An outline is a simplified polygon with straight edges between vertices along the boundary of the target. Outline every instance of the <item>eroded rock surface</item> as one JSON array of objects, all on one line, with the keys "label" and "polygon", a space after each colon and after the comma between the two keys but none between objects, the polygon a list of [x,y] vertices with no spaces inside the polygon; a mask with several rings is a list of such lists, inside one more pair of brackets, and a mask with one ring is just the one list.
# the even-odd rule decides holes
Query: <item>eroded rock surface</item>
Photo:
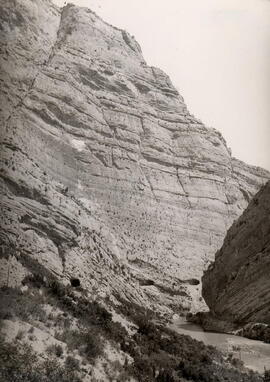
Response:
[{"label": "eroded rock surface", "polygon": [[149,305],[176,310],[181,307],[190,308],[190,296],[199,296],[199,288],[195,279],[200,279],[203,270],[221,244],[227,229],[246,207],[248,202],[269,177],[269,173],[259,168],[249,166],[233,158],[221,134],[214,129],[206,127],[189,113],[182,97],[174,87],[168,76],[159,69],[147,66],[137,42],[126,32],[107,24],[89,9],[69,5],[60,10],[48,0],[2,0],[1,5],[1,155],[2,222],[1,239],[1,283],[12,285],[20,282],[25,275],[39,264],[62,279],[78,278],[83,286],[103,296],[121,296]]},{"label": "eroded rock surface", "polygon": [[[227,234],[223,245],[216,255],[215,261],[208,269],[203,277],[203,296],[211,311],[217,318],[234,323],[241,324],[245,324],[251,322],[256,322],[270,324],[270,212],[270,182],[268,182],[255,196],[239,219],[232,225]],[[251,333],[262,329],[258,325],[253,327],[247,327],[243,332]],[[269,335],[269,328],[266,328]]]}]

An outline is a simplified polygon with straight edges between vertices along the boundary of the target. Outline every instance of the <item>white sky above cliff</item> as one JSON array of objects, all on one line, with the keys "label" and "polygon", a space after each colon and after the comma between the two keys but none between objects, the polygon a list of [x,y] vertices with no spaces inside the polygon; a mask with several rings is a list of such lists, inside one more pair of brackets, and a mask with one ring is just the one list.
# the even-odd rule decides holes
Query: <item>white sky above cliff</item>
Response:
[{"label": "white sky above cliff", "polygon": [[[174,84],[184,98],[190,111],[207,125],[214,127],[221,131],[231,149],[234,156],[251,164],[258,165],[270,170],[270,1],[266,0],[129,0],[71,0],[74,4],[89,7],[106,21],[120,28],[125,29],[136,38],[142,48],[147,64],[159,67],[169,74]],[[54,0],[61,7],[65,0]]]}]

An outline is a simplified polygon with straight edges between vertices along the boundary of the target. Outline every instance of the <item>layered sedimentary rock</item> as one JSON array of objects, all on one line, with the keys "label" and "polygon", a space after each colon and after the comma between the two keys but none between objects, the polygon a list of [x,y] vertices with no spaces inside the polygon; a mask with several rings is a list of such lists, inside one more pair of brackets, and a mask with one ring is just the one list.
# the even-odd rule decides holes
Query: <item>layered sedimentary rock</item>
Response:
[{"label": "layered sedimentary rock", "polygon": [[270,213],[270,182],[268,182],[255,196],[239,219],[232,225],[227,234],[223,245],[216,255],[215,261],[208,269],[205,273],[202,279],[203,283],[203,296],[211,311],[217,318],[234,323],[241,324],[245,324],[251,322],[257,322],[270,324]]},{"label": "layered sedimentary rock", "polygon": [[2,199],[1,262],[2,284],[19,283],[26,273],[40,264],[64,280],[75,277],[80,279],[84,287],[98,291],[104,296],[121,294],[135,300],[176,308],[186,302],[189,294],[199,293],[194,279],[199,279],[204,268],[221,244],[227,229],[243,210],[251,198],[269,177],[269,173],[259,168],[249,166],[233,158],[221,134],[213,128],[208,128],[189,113],[182,97],[174,87],[168,76],[159,69],[147,66],[137,42],[126,32],[107,24],[89,9],[68,5],[60,10],[48,0],[1,0],[1,7],[1,177]]}]

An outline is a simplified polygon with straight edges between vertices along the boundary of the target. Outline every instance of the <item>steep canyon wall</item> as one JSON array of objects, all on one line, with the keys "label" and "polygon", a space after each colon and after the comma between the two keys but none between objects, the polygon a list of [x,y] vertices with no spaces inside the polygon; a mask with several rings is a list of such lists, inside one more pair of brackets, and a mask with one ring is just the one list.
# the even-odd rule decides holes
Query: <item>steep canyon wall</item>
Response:
[{"label": "steep canyon wall", "polygon": [[119,294],[126,298],[164,309],[190,308],[190,296],[200,295],[194,279],[200,279],[203,270],[221,245],[228,227],[242,212],[252,197],[269,177],[269,173],[233,158],[221,134],[213,128],[207,128],[188,111],[183,99],[164,72],[146,64],[139,45],[128,33],[106,23],[90,10],[69,5],[60,10],[48,0],[1,0],[1,7],[1,147],[1,210],[2,217],[1,242],[1,284],[19,285],[24,275],[40,266],[64,280],[73,276],[80,277],[83,286],[104,297],[117,298]]}]

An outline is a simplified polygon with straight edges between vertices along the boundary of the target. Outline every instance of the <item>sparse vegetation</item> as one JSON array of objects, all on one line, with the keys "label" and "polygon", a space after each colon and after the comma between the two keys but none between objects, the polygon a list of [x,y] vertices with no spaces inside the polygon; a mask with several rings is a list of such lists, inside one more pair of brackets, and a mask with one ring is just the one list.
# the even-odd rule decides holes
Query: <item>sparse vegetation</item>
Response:
[{"label": "sparse vegetation", "polygon": [[188,336],[180,335],[167,329],[144,323],[139,326],[138,332],[134,335],[134,339],[138,347],[137,355],[135,356],[131,371],[135,377],[140,376],[140,381],[156,381],[155,377],[160,379],[157,380],[181,381],[181,378],[191,381],[206,382],[214,382],[233,381],[250,382],[261,381],[260,377],[254,373],[244,373],[233,367],[229,367],[225,362],[221,354],[214,347],[206,346],[201,342],[194,340]]},{"label": "sparse vegetation", "polygon": [[270,370],[265,370],[264,375],[264,377],[263,382],[270,382]]},{"label": "sparse vegetation", "polygon": [[263,341],[270,344],[270,325],[257,323],[258,324],[249,324],[243,327],[239,332],[239,334],[247,338]]},{"label": "sparse vegetation", "polygon": [[103,342],[101,338],[101,334],[93,328],[86,328],[88,329],[76,330],[65,330],[61,333],[57,334],[57,339],[67,343],[69,350],[73,350],[78,349],[80,354],[85,357],[91,362],[97,358],[98,356],[102,355],[103,349]]},{"label": "sparse vegetation", "polygon": [[70,369],[68,370],[72,370],[79,371],[80,369],[80,364],[79,360],[69,355],[69,357],[68,355],[65,361],[65,364],[66,368]]},{"label": "sparse vegetation", "polygon": [[30,319],[35,319],[40,321],[44,321],[46,317],[46,313],[42,307],[42,303],[44,303],[44,298],[38,293],[27,294],[23,294],[19,289],[15,288],[2,287],[0,290],[0,319],[10,319],[14,317],[17,317],[29,323]]},{"label": "sparse vegetation", "polygon": [[63,347],[59,344],[51,344],[53,345],[49,345],[46,350],[48,354],[54,355],[59,358],[62,357],[63,353],[64,353],[63,351]]},{"label": "sparse vegetation", "polygon": [[[55,306],[64,313],[53,314],[49,313],[50,318],[57,326],[57,331],[55,338],[67,344],[68,352],[77,350],[82,358],[82,363],[94,364],[96,359],[103,355],[105,342],[109,341],[133,358],[133,362],[125,362],[123,366],[119,362],[114,365],[120,381],[127,381],[130,375],[142,382],[179,382],[183,381],[214,382],[232,381],[237,382],[262,382],[262,378],[258,374],[243,372],[240,364],[234,365],[223,358],[222,354],[213,347],[204,345],[188,336],[181,335],[155,323],[159,317],[151,311],[130,302],[122,301],[118,295],[117,297],[122,303],[116,310],[127,318],[137,326],[136,334],[129,335],[124,327],[119,323],[112,320],[112,315],[106,308],[95,301],[89,301],[83,294],[79,294],[70,286],[64,286],[54,279],[47,280],[36,277],[25,280],[30,289],[23,294],[19,289],[2,288],[0,298],[6,301],[7,311],[12,315],[30,321],[34,316],[37,320],[42,312],[44,321],[46,314],[41,305],[45,303]],[[61,345],[53,345],[48,350],[53,359],[49,358],[46,362],[34,361],[35,355],[29,352],[29,356],[32,354],[35,367],[30,373],[27,368],[23,371],[22,379],[16,379],[10,369],[3,371],[9,375],[5,381],[36,381],[36,374],[40,378],[40,372],[44,375],[43,381],[47,382],[48,378],[62,382],[77,381],[77,373],[81,362],[70,356],[66,358],[64,370],[57,366],[57,359],[63,356],[63,349]],[[20,346],[14,356],[23,359],[27,366],[29,362]],[[70,368],[75,379],[67,379],[66,370]],[[76,329],[70,325],[73,318],[76,322]],[[22,305],[26,306],[30,313],[26,313]],[[57,370],[57,377],[53,373],[53,368]],[[19,365],[16,372],[22,372]],[[23,379],[26,374],[30,379]]]},{"label": "sparse vegetation", "polygon": [[[137,332],[133,335],[128,345],[122,349],[134,357],[134,363],[127,368],[131,374],[142,382],[157,381],[170,381],[179,382],[185,380],[203,382],[221,382],[225,381],[244,382],[252,382],[261,381],[261,377],[257,374],[252,372],[245,372],[229,365],[224,359],[221,353],[211,346],[207,346],[202,343],[195,340],[188,336],[178,334],[164,327],[156,325],[152,320],[157,318],[153,312],[147,311],[129,302],[122,305],[120,309],[126,316],[138,326]],[[242,365],[238,364],[234,366],[241,367]]]},{"label": "sparse vegetation", "polygon": [[79,375],[77,370],[65,363],[64,367],[59,364],[55,359],[46,358],[45,360],[40,360],[38,356],[29,345],[16,343],[6,343],[0,337],[0,380],[4,382],[49,382],[53,381],[62,382],[81,382]]},{"label": "sparse vegetation", "polygon": [[27,284],[39,289],[42,287],[44,287],[46,285],[44,276],[40,275],[42,274],[35,273],[33,274],[27,275],[22,282],[23,285],[27,285]]}]

